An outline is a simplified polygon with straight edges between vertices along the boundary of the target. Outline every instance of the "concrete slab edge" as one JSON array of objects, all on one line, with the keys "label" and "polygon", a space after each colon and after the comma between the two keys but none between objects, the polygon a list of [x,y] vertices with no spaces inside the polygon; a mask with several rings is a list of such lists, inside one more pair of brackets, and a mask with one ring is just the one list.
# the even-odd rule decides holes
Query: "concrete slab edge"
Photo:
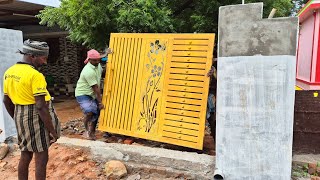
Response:
[{"label": "concrete slab edge", "polygon": [[116,160],[124,161],[126,164],[130,163],[147,165],[151,167],[161,167],[165,168],[168,172],[172,171],[183,171],[184,174],[189,173],[205,179],[209,176],[210,177],[213,173],[215,165],[215,157],[209,155],[203,154],[199,154],[192,152],[185,152],[165,149],[159,148],[154,148],[142,146],[121,144],[111,143],[107,143],[99,141],[92,141],[72,138],[62,137],[56,143],[61,144],[68,146],[75,146],[80,147],[89,148],[92,154],[93,158],[97,159],[101,161]]}]

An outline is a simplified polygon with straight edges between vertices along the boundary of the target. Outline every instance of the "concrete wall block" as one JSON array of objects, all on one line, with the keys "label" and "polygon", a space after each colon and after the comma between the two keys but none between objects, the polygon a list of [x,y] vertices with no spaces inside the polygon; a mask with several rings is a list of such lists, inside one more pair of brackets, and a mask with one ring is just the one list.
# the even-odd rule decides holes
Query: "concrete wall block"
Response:
[{"label": "concrete wall block", "polygon": [[219,24],[219,48],[218,52],[220,57],[237,56],[269,55],[296,55],[297,36],[298,18],[296,17],[266,19],[262,19],[262,15],[263,3],[257,3],[253,4],[237,5],[220,7]]},{"label": "concrete wall block", "polygon": [[219,21],[219,37],[217,89],[217,128],[216,153],[217,157],[216,166],[224,175],[225,179],[240,180],[246,179],[263,180],[269,179],[286,180],[291,178],[293,126],[295,87],[296,53],[298,29],[298,17],[268,19],[261,19],[263,3],[241,5],[221,7]]},{"label": "concrete wall block", "polygon": [[23,56],[18,53],[15,52],[19,49],[22,50],[23,44],[23,36],[21,31],[0,28],[0,63],[1,61],[0,70],[0,127],[3,131],[0,135],[0,143],[4,141],[6,138],[11,136],[16,135],[16,130],[14,121],[12,119],[8,113],[2,102],[3,94],[3,76],[6,70],[17,62],[21,61],[22,57]]}]

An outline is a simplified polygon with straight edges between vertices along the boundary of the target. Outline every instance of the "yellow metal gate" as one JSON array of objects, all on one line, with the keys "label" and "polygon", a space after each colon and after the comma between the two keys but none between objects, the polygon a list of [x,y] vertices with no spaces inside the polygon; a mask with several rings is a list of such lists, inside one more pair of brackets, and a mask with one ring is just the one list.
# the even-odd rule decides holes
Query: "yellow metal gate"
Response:
[{"label": "yellow metal gate", "polygon": [[113,54],[109,55],[103,95],[103,102],[105,109],[101,111],[99,123],[99,130],[136,137],[199,149],[203,149],[203,143],[205,124],[209,79],[206,75],[210,69],[212,64],[214,40],[214,34],[140,34],[115,33],[111,34],[110,45],[114,52]]}]

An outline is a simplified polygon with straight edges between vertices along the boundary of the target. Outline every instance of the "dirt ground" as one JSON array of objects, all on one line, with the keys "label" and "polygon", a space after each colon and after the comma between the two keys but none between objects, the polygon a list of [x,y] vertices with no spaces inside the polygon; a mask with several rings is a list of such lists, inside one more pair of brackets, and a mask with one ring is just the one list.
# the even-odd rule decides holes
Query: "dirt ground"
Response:
[{"label": "dirt ground", "polygon": [[71,120],[83,117],[83,114],[80,108],[78,103],[76,102],[75,98],[68,98],[64,97],[66,98],[55,98],[54,102],[54,106],[57,113],[60,121],[62,124],[67,122]]},{"label": "dirt ground", "polygon": [[[103,171],[99,164],[88,158],[88,153],[86,149],[81,149],[66,147],[56,144],[55,144],[50,147],[49,152],[49,156],[50,156],[47,168],[47,179],[51,180],[64,179],[105,179]],[[20,157],[20,152],[15,148],[10,151],[10,153],[4,159],[0,161],[4,166],[0,165],[0,173],[1,175],[0,179],[12,180],[16,180],[18,176],[17,168]],[[34,160],[32,160],[30,165],[29,174],[29,179],[35,179],[35,169]]]},{"label": "dirt ground", "polygon": [[[55,144],[50,147],[49,152],[49,156],[50,156],[47,168],[47,175],[46,179],[51,180],[103,180],[107,179],[104,172],[104,165],[103,163],[92,160],[89,153],[87,149],[72,147],[67,147],[59,144]],[[17,168],[20,156],[20,152],[17,148],[13,148],[7,156],[2,160],[0,160],[0,180],[18,180],[18,173]],[[128,175],[120,179],[129,179],[133,180],[132,177],[136,177],[137,180],[141,179],[142,180],[146,179],[155,180],[179,180],[190,179],[180,174],[166,174],[163,172],[151,172],[148,170],[134,170],[128,169]],[[30,165],[29,172],[29,180],[35,180],[35,167],[34,160],[32,160]]]},{"label": "dirt ground", "polygon": [[[70,98],[66,99],[58,99],[56,103],[53,104],[55,108],[62,125],[62,135],[72,138],[78,138],[83,139],[82,134],[84,131],[84,127],[82,123],[83,114],[78,104],[74,98]],[[214,140],[210,134],[210,130],[207,126],[204,141],[204,147],[202,151],[192,149],[159,142],[150,141],[143,139],[128,137],[122,135],[118,135],[114,134],[107,138],[103,137],[104,132],[97,131],[96,136],[97,136],[97,140],[106,142],[107,143],[124,143],[126,139],[133,141],[133,143],[150,147],[157,147],[175,150],[179,150],[183,151],[194,152],[202,153],[210,155],[215,155],[215,147]]]},{"label": "dirt ground", "polygon": [[[91,159],[87,150],[73,147],[68,147],[58,144],[54,144],[49,150],[49,156],[50,156],[47,168],[47,179],[51,180],[62,179],[106,179],[103,169],[105,165]],[[65,98],[61,99],[55,99],[54,105],[62,126],[62,135],[73,138],[82,138],[82,133],[84,132],[84,128],[82,122],[83,115],[79,106],[74,98]],[[204,141],[204,150],[200,151],[173,145],[124,136],[114,134],[108,137],[103,137],[104,133],[97,131],[97,140],[106,142],[107,143],[124,143],[128,140],[135,144],[152,147],[157,147],[185,151],[203,153],[213,155],[215,154],[213,138],[207,132]],[[16,145],[11,145],[10,152],[3,160],[0,160],[0,179],[12,180],[16,180],[18,175],[17,170],[18,163],[20,156],[20,152]],[[141,171],[136,172],[128,170],[128,175],[122,179],[126,179],[131,176],[139,175],[141,179],[189,179],[180,175],[160,174],[156,172]],[[34,161],[32,161],[30,168],[29,179],[34,179],[34,171],[35,173]]]}]

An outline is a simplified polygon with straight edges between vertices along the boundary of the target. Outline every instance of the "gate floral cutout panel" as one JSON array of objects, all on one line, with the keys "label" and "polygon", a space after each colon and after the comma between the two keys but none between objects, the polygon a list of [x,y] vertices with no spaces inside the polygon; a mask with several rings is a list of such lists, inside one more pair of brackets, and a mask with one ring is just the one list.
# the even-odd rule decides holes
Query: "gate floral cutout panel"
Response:
[{"label": "gate floral cutout panel", "polygon": [[112,33],[110,40],[110,47],[115,52],[109,55],[103,93],[103,102],[105,109],[101,111],[99,123],[99,130],[119,134],[141,138],[183,146],[198,149],[203,149],[203,143],[208,93],[210,77],[205,76],[211,67],[212,63],[214,42],[214,34],[147,34]]},{"label": "gate floral cutout panel", "polygon": [[163,80],[163,75],[164,63],[166,59],[166,51],[167,41],[165,40],[161,41],[157,40],[152,40],[146,45],[149,45],[149,49],[147,51],[147,58],[148,60],[145,68],[144,69],[144,75],[143,79],[148,79],[142,87],[146,87],[142,92],[142,97],[140,103],[142,108],[140,111],[140,115],[139,119],[137,123],[137,131],[148,133],[156,133],[156,128],[157,116],[159,116],[159,108],[158,106],[162,88]]}]

